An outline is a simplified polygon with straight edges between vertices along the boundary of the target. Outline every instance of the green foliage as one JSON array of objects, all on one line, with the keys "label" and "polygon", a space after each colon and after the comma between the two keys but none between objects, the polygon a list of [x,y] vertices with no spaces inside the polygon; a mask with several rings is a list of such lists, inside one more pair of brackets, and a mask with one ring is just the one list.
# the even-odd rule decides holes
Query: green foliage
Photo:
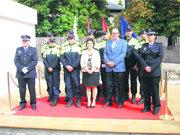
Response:
[{"label": "green foliage", "polygon": [[[157,31],[158,33],[158,35],[160,35],[168,37],[175,37],[180,36],[180,30],[179,32],[180,26],[180,4],[179,0],[165,0],[167,1],[161,0],[132,0],[128,2],[128,4],[126,10],[122,13],[123,16],[129,24],[130,25],[134,28],[133,29],[137,35],[138,35],[141,30],[147,28],[151,28]],[[120,14],[115,18],[114,22],[116,27],[120,27],[120,16],[121,14]]]},{"label": "green foliage", "polygon": [[79,0],[44,0],[46,1],[40,0],[14,0],[16,1],[23,4],[33,8],[37,10],[38,14],[38,24],[36,27],[36,36],[45,36],[45,33],[50,32],[51,32],[56,36],[65,36],[65,32],[70,29],[73,29],[74,21],[74,17],[76,14],[77,20],[77,25],[78,35],[80,36],[84,36],[86,35],[87,25],[87,16],[89,16],[90,26],[90,28],[95,30],[97,31],[102,30],[102,16],[103,14],[105,18],[108,18],[109,14],[105,7],[106,3],[106,0],[96,1],[98,0],[83,0],[85,1]]}]

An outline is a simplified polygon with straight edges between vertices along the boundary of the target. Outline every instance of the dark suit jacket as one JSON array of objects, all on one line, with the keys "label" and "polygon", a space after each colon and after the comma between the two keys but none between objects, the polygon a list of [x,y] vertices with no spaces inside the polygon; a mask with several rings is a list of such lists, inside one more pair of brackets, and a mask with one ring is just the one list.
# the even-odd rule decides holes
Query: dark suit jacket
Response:
[{"label": "dark suit jacket", "polygon": [[[163,45],[161,43],[157,43],[155,41],[152,48],[149,48],[149,43],[147,43],[143,44],[140,50],[140,55],[137,54],[139,53],[135,53],[140,63],[142,68],[141,72],[142,74],[142,76],[150,77],[151,76],[157,77],[161,76],[161,70],[160,66],[163,59],[164,53]],[[148,74],[145,70],[145,67],[148,67],[146,66],[150,66],[152,71],[149,73]]]},{"label": "dark suit jacket", "polygon": [[[16,77],[17,78],[36,78],[37,76],[36,71],[36,67],[38,60],[37,52],[36,48],[32,47],[29,46],[26,51],[27,52],[25,52],[23,47],[20,47],[16,49],[16,53],[15,55],[14,62],[17,68]],[[27,67],[28,72],[25,75],[22,71],[22,69],[25,67]]]}]

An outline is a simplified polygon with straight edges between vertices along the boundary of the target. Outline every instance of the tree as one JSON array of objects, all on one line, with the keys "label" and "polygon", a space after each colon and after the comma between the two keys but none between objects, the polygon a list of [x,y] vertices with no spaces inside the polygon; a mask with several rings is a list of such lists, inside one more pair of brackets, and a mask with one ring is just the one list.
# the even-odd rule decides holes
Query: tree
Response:
[{"label": "tree", "polygon": [[69,29],[73,29],[74,19],[75,14],[77,17],[77,25],[78,35],[81,36],[85,36],[86,34],[87,26],[87,21],[86,23],[87,14],[91,19],[90,28],[95,30],[97,31],[102,30],[102,22],[101,18],[103,14],[106,18],[110,15],[106,9],[105,6],[107,4],[106,0],[97,1],[95,0],[84,0],[86,1],[78,0],[48,0],[44,1],[38,0],[14,0],[16,1],[23,4],[33,8],[37,10],[38,14],[38,24],[36,27],[36,36],[44,36],[46,32],[51,32],[56,36],[65,36],[65,32]]},{"label": "tree", "polygon": [[[169,0],[163,1],[159,0],[128,0],[127,4],[126,9],[122,14],[123,16],[129,24],[130,25],[132,26],[135,32],[135,33],[139,34],[139,32],[143,29],[147,28],[151,28],[157,31],[158,33],[158,35],[165,36],[169,38],[180,36],[180,30],[179,32],[180,26],[180,2],[177,1],[179,0]],[[119,27],[120,27],[120,14],[116,17],[115,21],[115,25]]]}]

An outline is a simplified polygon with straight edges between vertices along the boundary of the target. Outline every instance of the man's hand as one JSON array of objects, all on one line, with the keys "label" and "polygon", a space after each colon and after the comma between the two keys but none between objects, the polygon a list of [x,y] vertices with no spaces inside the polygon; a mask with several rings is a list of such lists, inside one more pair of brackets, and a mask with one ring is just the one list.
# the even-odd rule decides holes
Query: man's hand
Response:
[{"label": "man's hand", "polygon": [[152,67],[148,66],[146,68],[145,66],[145,71],[149,73],[151,72],[151,68]]},{"label": "man's hand", "polygon": [[71,72],[74,68],[68,65],[66,67],[69,72]]},{"label": "man's hand", "polygon": [[49,69],[48,67],[48,71],[51,72],[54,70],[50,67]]},{"label": "man's hand", "polygon": [[113,61],[110,61],[107,63],[111,68],[115,66],[115,65]]},{"label": "man's hand", "polygon": [[27,67],[24,67],[22,70],[23,73],[26,74],[28,72]]}]

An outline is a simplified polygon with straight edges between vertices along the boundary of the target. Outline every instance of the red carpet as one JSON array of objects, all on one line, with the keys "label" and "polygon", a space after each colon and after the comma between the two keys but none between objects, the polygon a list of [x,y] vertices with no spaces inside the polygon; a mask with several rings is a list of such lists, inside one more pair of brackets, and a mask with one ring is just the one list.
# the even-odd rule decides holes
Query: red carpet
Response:
[{"label": "red carpet", "polygon": [[[92,118],[111,119],[142,119],[155,120],[159,120],[159,115],[164,115],[165,110],[164,107],[165,102],[163,101],[161,101],[161,108],[158,115],[153,115],[152,112],[143,113],[141,112],[143,108],[144,105],[131,104],[130,101],[125,101],[124,106],[125,107],[121,109],[117,109],[117,104],[114,104],[113,106],[105,108],[103,108],[103,104],[101,102],[97,102],[95,108],[86,108],[87,102],[85,101],[85,97],[82,98],[82,107],[78,108],[75,106],[70,107],[68,108],[64,105],[68,104],[63,102],[64,98],[65,97],[60,97],[60,101],[58,103],[55,107],[50,106],[49,103],[51,102],[47,101],[47,97],[43,97],[45,98],[38,98],[37,101],[37,110],[35,111],[34,112],[31,108],[28,101],[26,108],[25,109],[20,111],[18,110],[19,106],[15,107],[13,110],[17,111],[17,113],[13,115],[35,116],[39,116],[56,117],[63,117],[82,118]],[[168,114],[171,115],[173,115],[171,113],[168,108]]]}]

